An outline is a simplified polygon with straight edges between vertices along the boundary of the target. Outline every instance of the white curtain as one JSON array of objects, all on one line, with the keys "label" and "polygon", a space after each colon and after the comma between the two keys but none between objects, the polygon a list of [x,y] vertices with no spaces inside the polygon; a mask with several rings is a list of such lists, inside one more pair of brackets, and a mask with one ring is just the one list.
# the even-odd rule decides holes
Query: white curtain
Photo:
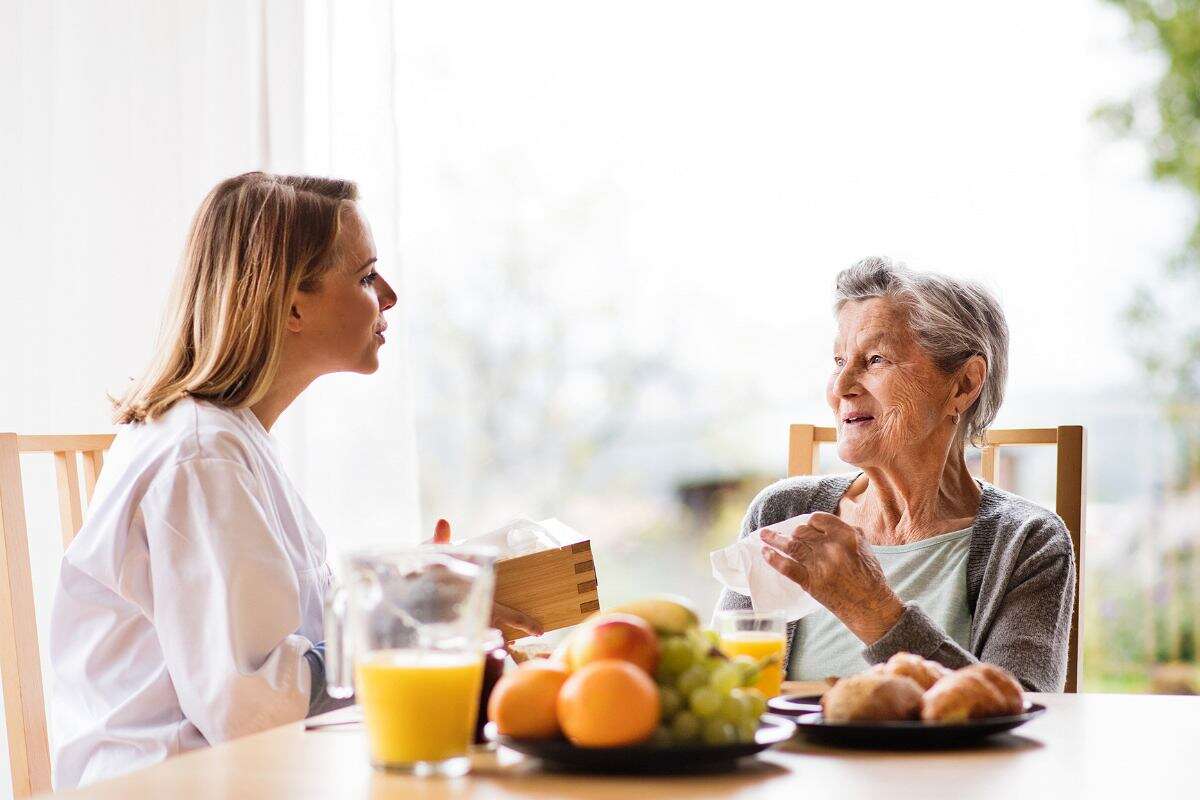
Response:
[{"label": "white curtain", "polygon": [[[332,551],[373,540],[413,541],[419,538],[413,426],[405,353],[404,288],[397,241],[395,76],[391,8],[386,0],[347,3],[322,0],[96,1],[0,0],[0,151],[3,155],[0,215],[0,430],[24,433],[92,432],[111,429],[105,392],[116,392],[144,367],[151,353],[166,295],[191,216],[208,189],[223,177],[253,169],[338,175],[358,182],[379,250],[381,268],[402,294],[376,376],[331,376],[318,381],[276,427],[295,482],[326,530]],[[53,472],[50,462],[28,457],[23,474],[42,642],[59,555]],[[5,773],[0,794],[10,791]]]}]

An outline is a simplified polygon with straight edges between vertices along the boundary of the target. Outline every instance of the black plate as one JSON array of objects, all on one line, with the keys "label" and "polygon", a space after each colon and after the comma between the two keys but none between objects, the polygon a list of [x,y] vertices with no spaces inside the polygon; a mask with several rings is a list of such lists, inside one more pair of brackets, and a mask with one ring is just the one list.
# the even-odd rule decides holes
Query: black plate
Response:
[{"label": "black plate", "polygon": [[671,773],[728,769],[738,759],[756,754],[790,738],[797,727],[790,719],[769,714],[761,718],[755,742],[713,746],[700,744],[674,747],[659,747],[644,745],[608,748],[578,748],[564,739],[546,740],[521,740],[497,734],[495,723],[489,723],[484,730],[488,739],[519,752],[559,766],[581,771],[615,773]]},{"label": "black plate", "polygon": [[824,721],[820,708],[820,696],[789,695],[770,699],[767,704],[773,713],[794,716],[799,732],[808,740],[817,743],[836,746],[899,749],[917,749],[959,747],[975,744],[985,737],[1011,730],[1044,713],[1044,706],[1026,701],[1025,713],[1017,715],[973,720],[957,723],[933,723],[917,721],[832,723]]}]

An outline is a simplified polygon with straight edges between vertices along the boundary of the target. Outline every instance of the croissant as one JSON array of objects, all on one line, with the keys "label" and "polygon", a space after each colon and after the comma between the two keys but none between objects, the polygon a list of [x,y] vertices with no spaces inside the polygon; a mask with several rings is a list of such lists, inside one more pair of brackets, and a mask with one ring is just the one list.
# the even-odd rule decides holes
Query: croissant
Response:
[{"label": "croissant", "polygon": [[1019,683],[1006,671],[995,665],[980,663],[957,670],[941,679],[925,692],[922,701],[921,718],[926,721],[945,722],[959,722],[972,719],[1019,714],[1024,710],[1024,695]]},{"label": "croissant", "polygon": [[938,680],[950,674],[950,670],[936,662],[924,659],[912,653],[902,652],[893,655],[886,663],[876,665],[871,669],[879,673],[899,677],[908,677],[918,684],[923,691],[930,689]]},{"label": "croissant", "polygon": [[883,674],[873,671],[868,671],[838,681],[823,697],[821,702],[824,720],[831,722],[912,720],[919,718],[922,694],[921,687],[910,678]]}]

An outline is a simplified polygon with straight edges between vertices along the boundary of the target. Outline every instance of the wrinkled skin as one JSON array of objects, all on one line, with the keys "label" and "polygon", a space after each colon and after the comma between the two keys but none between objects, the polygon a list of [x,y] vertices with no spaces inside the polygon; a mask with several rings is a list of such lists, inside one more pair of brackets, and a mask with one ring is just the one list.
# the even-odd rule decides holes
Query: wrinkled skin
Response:
[{"label": "wrinkled skin", "polygon": [[[807,523],[781,534],[763,530],[764,556],[775,569],[800,584],[863,641],[871,645],[890,630],[903,612],[903,605],[888,584],[869,545],[907,543],[970,526],[976,516],[981,492],[967,470],[959,427],[961,414],[976,401],[987,374],[983,357],[973,356],[951,375],[937,368],[910,330],[904,307],[886,298],[846,303],[838,314],[838,332],[833,352],[834,367],[827,386],[827,399],[837,421],[839,457],[864,470],[840,502],[836,515],[816,512]],[[870,417],[866,422],[848,423],[850,417]]]}]

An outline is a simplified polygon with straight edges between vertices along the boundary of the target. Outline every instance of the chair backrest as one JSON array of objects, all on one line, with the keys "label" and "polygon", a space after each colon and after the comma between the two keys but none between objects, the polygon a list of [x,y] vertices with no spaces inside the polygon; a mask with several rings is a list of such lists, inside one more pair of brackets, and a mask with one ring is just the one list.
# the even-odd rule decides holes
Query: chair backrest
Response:
[{"label": "chair backrest", "polygon": [[36,622],[19,455],[30,453],[52,454],[55,459],[62,540],[65,548],[78,532],[84,519],[77,457],[82,457],[86,499],[89,503],[103,463],[103,455],[115,437],[108,434],[68,436],[22,436],[12,433],[0,433],[0,584],[0,665],[14,798],[21,798],[51,790],[51,773],[39,645]]},{"label": "chair backrest", "polygon": [[[1076,578],[1074,604],[1069,640],[1068,669],[1065,692],[1077,692],[1080,661],[1079,641],[1081,622],[1081,604],[1084,570],[1083,551],[1086,491],[1086,432],[1082,426],[1060,426],[1055,428],[989,430],[985,433],[982,451],[981,471],[983,479],[994,484],[997,478],[1001,448],[1028,445],[1052,446],[1056,447],[1056,512],[1064,521],[1070,533],[1076,564]],[[836,442],[836,428],[797,424],[790,427],[788,476],[816,474],[819,470],[819,444]]]}]

